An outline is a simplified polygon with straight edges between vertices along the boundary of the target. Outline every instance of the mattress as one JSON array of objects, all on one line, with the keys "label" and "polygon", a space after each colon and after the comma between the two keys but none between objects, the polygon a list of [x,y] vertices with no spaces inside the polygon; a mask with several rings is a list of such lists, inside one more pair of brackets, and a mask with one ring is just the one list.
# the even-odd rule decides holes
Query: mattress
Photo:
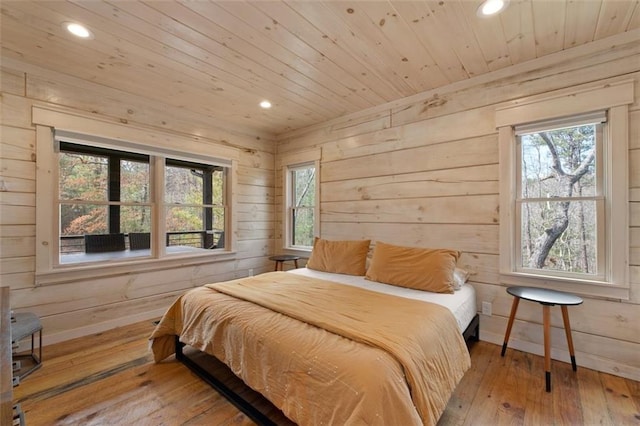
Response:
[{"label": "mattress", "polygon": [[449,309],[456,319],[458,327],[461,333],[468,327],[477,312],[476,305],[476,298],[475,289],[470,284],[466,283],[452,294],[435,293],[407,288],[367,280],[364,276],[357,276],[324,272],[305,268],[300,268],[287,271],[290,273],[327,280],[392,295],[439,304]]}]

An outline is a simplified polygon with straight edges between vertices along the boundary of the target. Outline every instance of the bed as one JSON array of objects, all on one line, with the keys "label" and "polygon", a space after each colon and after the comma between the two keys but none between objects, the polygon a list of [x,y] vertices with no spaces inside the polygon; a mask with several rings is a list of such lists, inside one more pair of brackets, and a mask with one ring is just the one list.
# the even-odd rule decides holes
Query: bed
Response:
[{"label": "bed", "polygon": [[333,424],[427,424],[436,424],[452,392],[470,365],[469,354],[463,337],[478,336],[478,323],[473,286],[466,284],[447,295],[377,282],[363,274],[346,274],[302,268],[288,272],[274,272],[196,288],[184,294],[166,312],[151,337],[155,362],[159,362],[175,352],[178,359],[184,359],[180,348],[185,344],[214,356],[223,362],[250,387],[262,394],[294,422],[304,425]]}]

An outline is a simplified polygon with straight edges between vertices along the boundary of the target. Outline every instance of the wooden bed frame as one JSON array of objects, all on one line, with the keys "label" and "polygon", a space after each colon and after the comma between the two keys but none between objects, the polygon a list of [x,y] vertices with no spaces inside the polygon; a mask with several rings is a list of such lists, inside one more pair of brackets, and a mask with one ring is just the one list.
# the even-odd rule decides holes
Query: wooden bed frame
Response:
[{"label": "wooden bed frame", "polygon": [[[221,381],[215,377],[194,361],[184,354],[183,349],[186,345],[179,341],[179,336],[175,336],[175,349],[176,359],[186,366],[199,377],[207,383],[258,425],[269,426],[276,426],[276,424],[241,396],[232,390]],[[467,343],[479,340],[479,316],[477,313],[463,333],[463,337]]]}]

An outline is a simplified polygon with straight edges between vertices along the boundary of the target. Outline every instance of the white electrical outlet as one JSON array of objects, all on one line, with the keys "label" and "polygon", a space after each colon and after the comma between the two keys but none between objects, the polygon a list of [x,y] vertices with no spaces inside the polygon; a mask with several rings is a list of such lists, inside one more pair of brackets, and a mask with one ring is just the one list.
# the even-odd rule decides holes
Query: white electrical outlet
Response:
[{"label": "white electrical outlet", "polygon": [[482,314],[484,315],[491,316],[492,314],[492,304],[491,302],[483,301],[482,304]]},{"label": "white electrical outlet", "polygon": [[250,268],[248,271],[249,276],[253,276],[254,275],[254,271],[253,268]]}]

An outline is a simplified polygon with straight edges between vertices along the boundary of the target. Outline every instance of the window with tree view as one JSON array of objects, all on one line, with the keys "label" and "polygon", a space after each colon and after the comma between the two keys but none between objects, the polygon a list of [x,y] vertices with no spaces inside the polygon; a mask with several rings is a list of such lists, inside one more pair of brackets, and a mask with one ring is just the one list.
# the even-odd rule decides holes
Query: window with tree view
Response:
[{"label": "window with tree view", "polygon": [[[153,198],[153,179],[150,166],[157,157],[150,155],[65,142],[60,142],[58,161],[58,196],[60,237],[59,264],[68,264],[151,256],[153,238],[160,239],[160,245],[166,246],[166,253],[187,253],[225,247],[226,174],[229,167],[162,157],[165,173],[155,175],[164,176],[164,191]],[[155,204],[164,205],[165,224],[153,224],[153,209]]]},{"label": "window with tree view", "polygon": [[189,246],[199,248],[224,248],[225,189],[224,184],[225,172],[224,167],[167,159],[165,170],[165,192],[167,245]]},{"label": "window with tree view", "polygon": [[72,263],[83,261],[82,257],[72,255],[80,253],[103,253],[124,251],[128,244],[126,236],[135,233],[150,233],[151,227],[150,179],[149,156],[138,154],[61,142],[59,158],[60,263]]},{"label": "window with tree view", "polygon": [[603,114],[601,119],[565,121],[559,126],[551,123],[544,124],[533,130],[516,130],[518,137],[519,178],[516,203],[516,213],[519,218],[520,228],[517,257],[519,270],[534,273],[592,278],[601,277],[604,273],[602,246],[604,239],[604,205],[602,161]]},{"label": "window with tree view", "polygon": [[314,238],[315,226],[316,184],[316,169],[313,164],[294,167],[289,167],[289,175],[291,195],[290,216],[290,230],[291,246],[296,247],[312,247]]}]

